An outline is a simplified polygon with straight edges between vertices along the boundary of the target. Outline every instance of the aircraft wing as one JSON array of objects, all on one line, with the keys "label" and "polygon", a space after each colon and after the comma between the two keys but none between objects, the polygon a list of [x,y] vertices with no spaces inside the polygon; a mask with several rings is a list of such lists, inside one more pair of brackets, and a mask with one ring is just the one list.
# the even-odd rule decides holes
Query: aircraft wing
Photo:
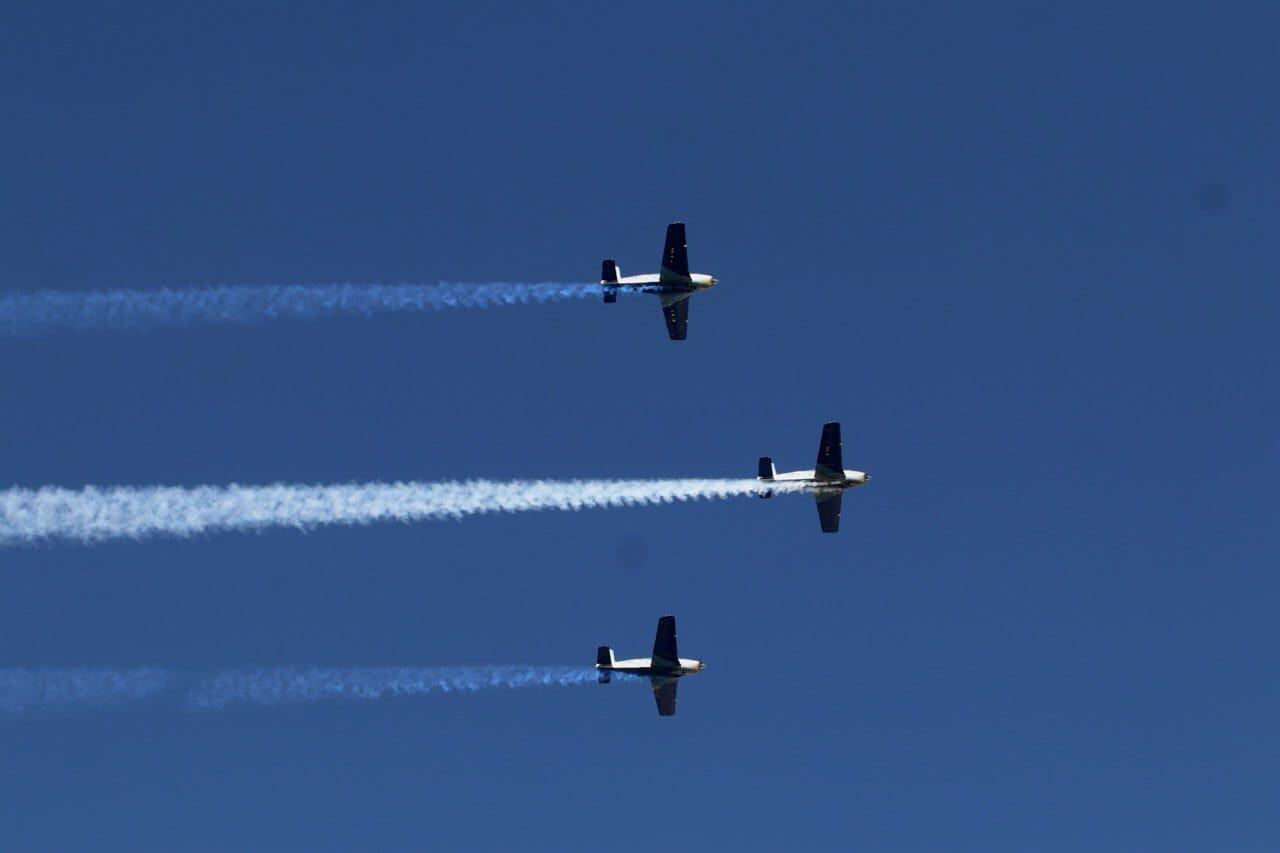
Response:
[{"label": "aircraft wing", "polygon": [[659,716],[673,716],[676,712],[677,687],[678,681],[674,679],[665,679],[653,678],[651,681],[658,710]]},{"label": "aircraft wing", "polygon": [[669,614],[660,618],[656,631],[651,664],[655,667],[678,668],[680,664],[678,654],[675,618]]},{"label": "aircraft wing", "polygon": [[682,298],[668,304],[665,298],[662,309],[670,340],[685,340],[687,335],[689,298],[683,293]]},{"label": "aircraft wing", "polygon": [[841,490],[828,493],[816,492],[815,496],[817,509],[822,531],[828,533],[834,533],[838,531],[841,511],[842,494]]},{"label": "aircraft wing", "polygon": [[824,424],[821,436],[819,451],[815,467],[815,478],[821,480],[840,479],[844,478],[842,455],[842,445],[840,425],[837,421]]},{"label": "aircraft wing", "polygon": [[671,282],[690,282],[690,275],[687,256],[687,246],[684,223],[676,222],[668,225],[662,260],[660,267],[660,281],[664,283]]}]

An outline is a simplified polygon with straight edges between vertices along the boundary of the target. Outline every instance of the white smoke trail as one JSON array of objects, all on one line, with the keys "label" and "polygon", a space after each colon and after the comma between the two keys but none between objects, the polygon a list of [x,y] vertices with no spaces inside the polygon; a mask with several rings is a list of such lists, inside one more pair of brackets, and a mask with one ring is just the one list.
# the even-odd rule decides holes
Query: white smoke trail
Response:
[{"label": "white smoke trail", "polygon": [[151,668],[120,670],[75,668],[71,669],[32,669],[0,670],[0,712],[18,714],[31,710],[66,710],[76,708],[97,708],[117,706],[157,696],[174,684],[174,675],[168,671]]},{"label": "white smoke trail", "polygon": [[594,683],[598,677],[593,668],[561,666],[471,666],[446,668],[391,667],[330,669],[316,668],[278,668],[222,672],[197,685],[188,696],[188,702],[196,708],[219,709],[234,705],[273,705],[336,699],[367,700],[438,693],[469,692],[498,688],[519,688],[543,686],[570,686]]},{"label": "white smoke trail", "polygon": [[24,669],[0,670],[0,712],[12,715],[112,708],[168,696],[175,699],[184,685],[190,685],[183,698],[185,706],[206,711],[236,706],[265,706],[333,700],[372,700],[443,693],[549,686],[577,686],[596,682],[595,669],[583,666],[490,665],[440,668],[406,667],[359,667],[343,668],[287,667],[224,671],[205,676],[155,668],[123,669]]},{"label": "white smoke trail", "polygon": [[0,337],[28,336],[56,331],[127,330],[212,324],[256,324],[278,319],[312,319],[337,315],[370,315],[392,312],[420,312],[456,308],[482,308],[522,304],[544,303],[603,296],[603,289],[597,284],[493,282],[472,284],[443,282],[436,284],[411,284],[228,285],[154,290],[123,289],[95,291],[41,291],[0,294]]},{"label": "white smoke trail", "polygon": [[[311,486],[303,485],[164,487],[88,487],[79,491],[56,487],[0,490],[0,546],[66,539],[86,543],[123,538],[136,540],[155,535],[186,536],[210,532],[288,527],[303,530],[326,525],[460,518],[480,513],[606,508],[752,495],[760,492],[760,482],[753,479],[658,479],[650,480],[488,481],[417,482]],[[773,482],[768,485],[773,493],[802,490],[801,485]]]}]

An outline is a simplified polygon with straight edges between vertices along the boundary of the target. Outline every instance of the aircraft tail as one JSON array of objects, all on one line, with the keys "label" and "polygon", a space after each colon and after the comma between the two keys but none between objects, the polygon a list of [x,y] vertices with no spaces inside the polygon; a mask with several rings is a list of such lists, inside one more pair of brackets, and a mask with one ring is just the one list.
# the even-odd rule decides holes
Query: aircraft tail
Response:
[{"label": "aircraft tail", "polygon": [[[764,481],[773,481],[775,478],[776,470],[771,457],[760,457],[758,463],[758,470],[757,479]],[[758,497],[765,498],[772,497],[774,491],[767,489],[758,493]]]},{"label": "aircraft tail", "polygon": [[601,284],[605,285],[604,300],[605,303],[616,303],[618,294],[616,287],[610,287],[611,284],[616,285],[620,276],[620,270],[615,261],[611,259],[607,259],[602,262],[602,269]]},{"label": "aircraft tail", "polygon": [[[597,667],[613,667],[615,660],[612,649],[607,646],[599,646],[597,652]],[[603,669],[598,671],[598,679],[599,683],[609,683],[611,674],[609,669]]]},{"label": "aircraft tail", "polygon": [[823,427],[815,470],[815,479],[822,480],[836,480],[843,479],[844,475],[842,456],[842,442],[839,422],[827,422]]}]

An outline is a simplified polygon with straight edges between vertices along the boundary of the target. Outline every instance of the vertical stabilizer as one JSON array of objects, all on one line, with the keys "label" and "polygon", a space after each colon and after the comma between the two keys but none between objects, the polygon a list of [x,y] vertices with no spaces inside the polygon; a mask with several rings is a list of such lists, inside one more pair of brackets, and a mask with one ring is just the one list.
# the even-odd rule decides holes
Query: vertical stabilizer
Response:
[{"label": "vertical stabilizer", "polygon": [[618,294],[616,287],[610,287],[609,285],[615,285],[619,282],[620,270],[615,261],[611,259],[607,259],[602,262],[601,284],[604,285],[604,303],[616,303]]},{"label": "vertical stabilizer", "polygon": [[[758,461],[758,469],[757,478],[758,480],[771,482],[775,479],[776,469],[770,457],[760,457]],[[765,489],[758,492],[757,496],[761,498],[769,498],[773,496],[773,489]]]},{"label": "vertical stabilizer", "polygon": [[599,646],[597,652],[597,659],[596,664],[597,668],[603,668],[598,670],[598,682],[604,684],[610,683],[611,677],[611,670],[603,667],[607,667],[611,668],[614,664],[615,660],[613,652],[611,648],[607,646]]}]

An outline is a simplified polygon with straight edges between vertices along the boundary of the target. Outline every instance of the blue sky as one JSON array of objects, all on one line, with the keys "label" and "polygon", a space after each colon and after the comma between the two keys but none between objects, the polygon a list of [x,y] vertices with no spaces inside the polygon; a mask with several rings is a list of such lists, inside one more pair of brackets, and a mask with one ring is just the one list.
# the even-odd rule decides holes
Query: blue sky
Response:
[{"label": "blue sky", "polygon": [[0,847],[27,850],[651,849],[1080,850],[1276,849],[1275,522],[1279,176],[1274,7],[845,5],[333,4],[6,10],[1,29],[0,288],[30,290],[239,282],[593,280],[606,256],[631,273],[655,269],[666,222],[687,221],[691,265],[722,283],[693,303],[686,343],[666,342],[657,306],[633,301],[0,342],[0,485],[267,483],[546,476],[750,476],[763,453],[785,470],[811,464],[821,422],[842,419],[846,462],[876,479],[847,497],[841,534],[822,537],[808,500],[741,501],[613,511],[0,551],[0,666],[9,667],[590,664],[597,644],[643,654],[662,612],[679,616],[681,651],[711,665],[681,689],[680,715],[659,720],[645,691],[613,685],[191,714],[167,707],[0,719]]}]

